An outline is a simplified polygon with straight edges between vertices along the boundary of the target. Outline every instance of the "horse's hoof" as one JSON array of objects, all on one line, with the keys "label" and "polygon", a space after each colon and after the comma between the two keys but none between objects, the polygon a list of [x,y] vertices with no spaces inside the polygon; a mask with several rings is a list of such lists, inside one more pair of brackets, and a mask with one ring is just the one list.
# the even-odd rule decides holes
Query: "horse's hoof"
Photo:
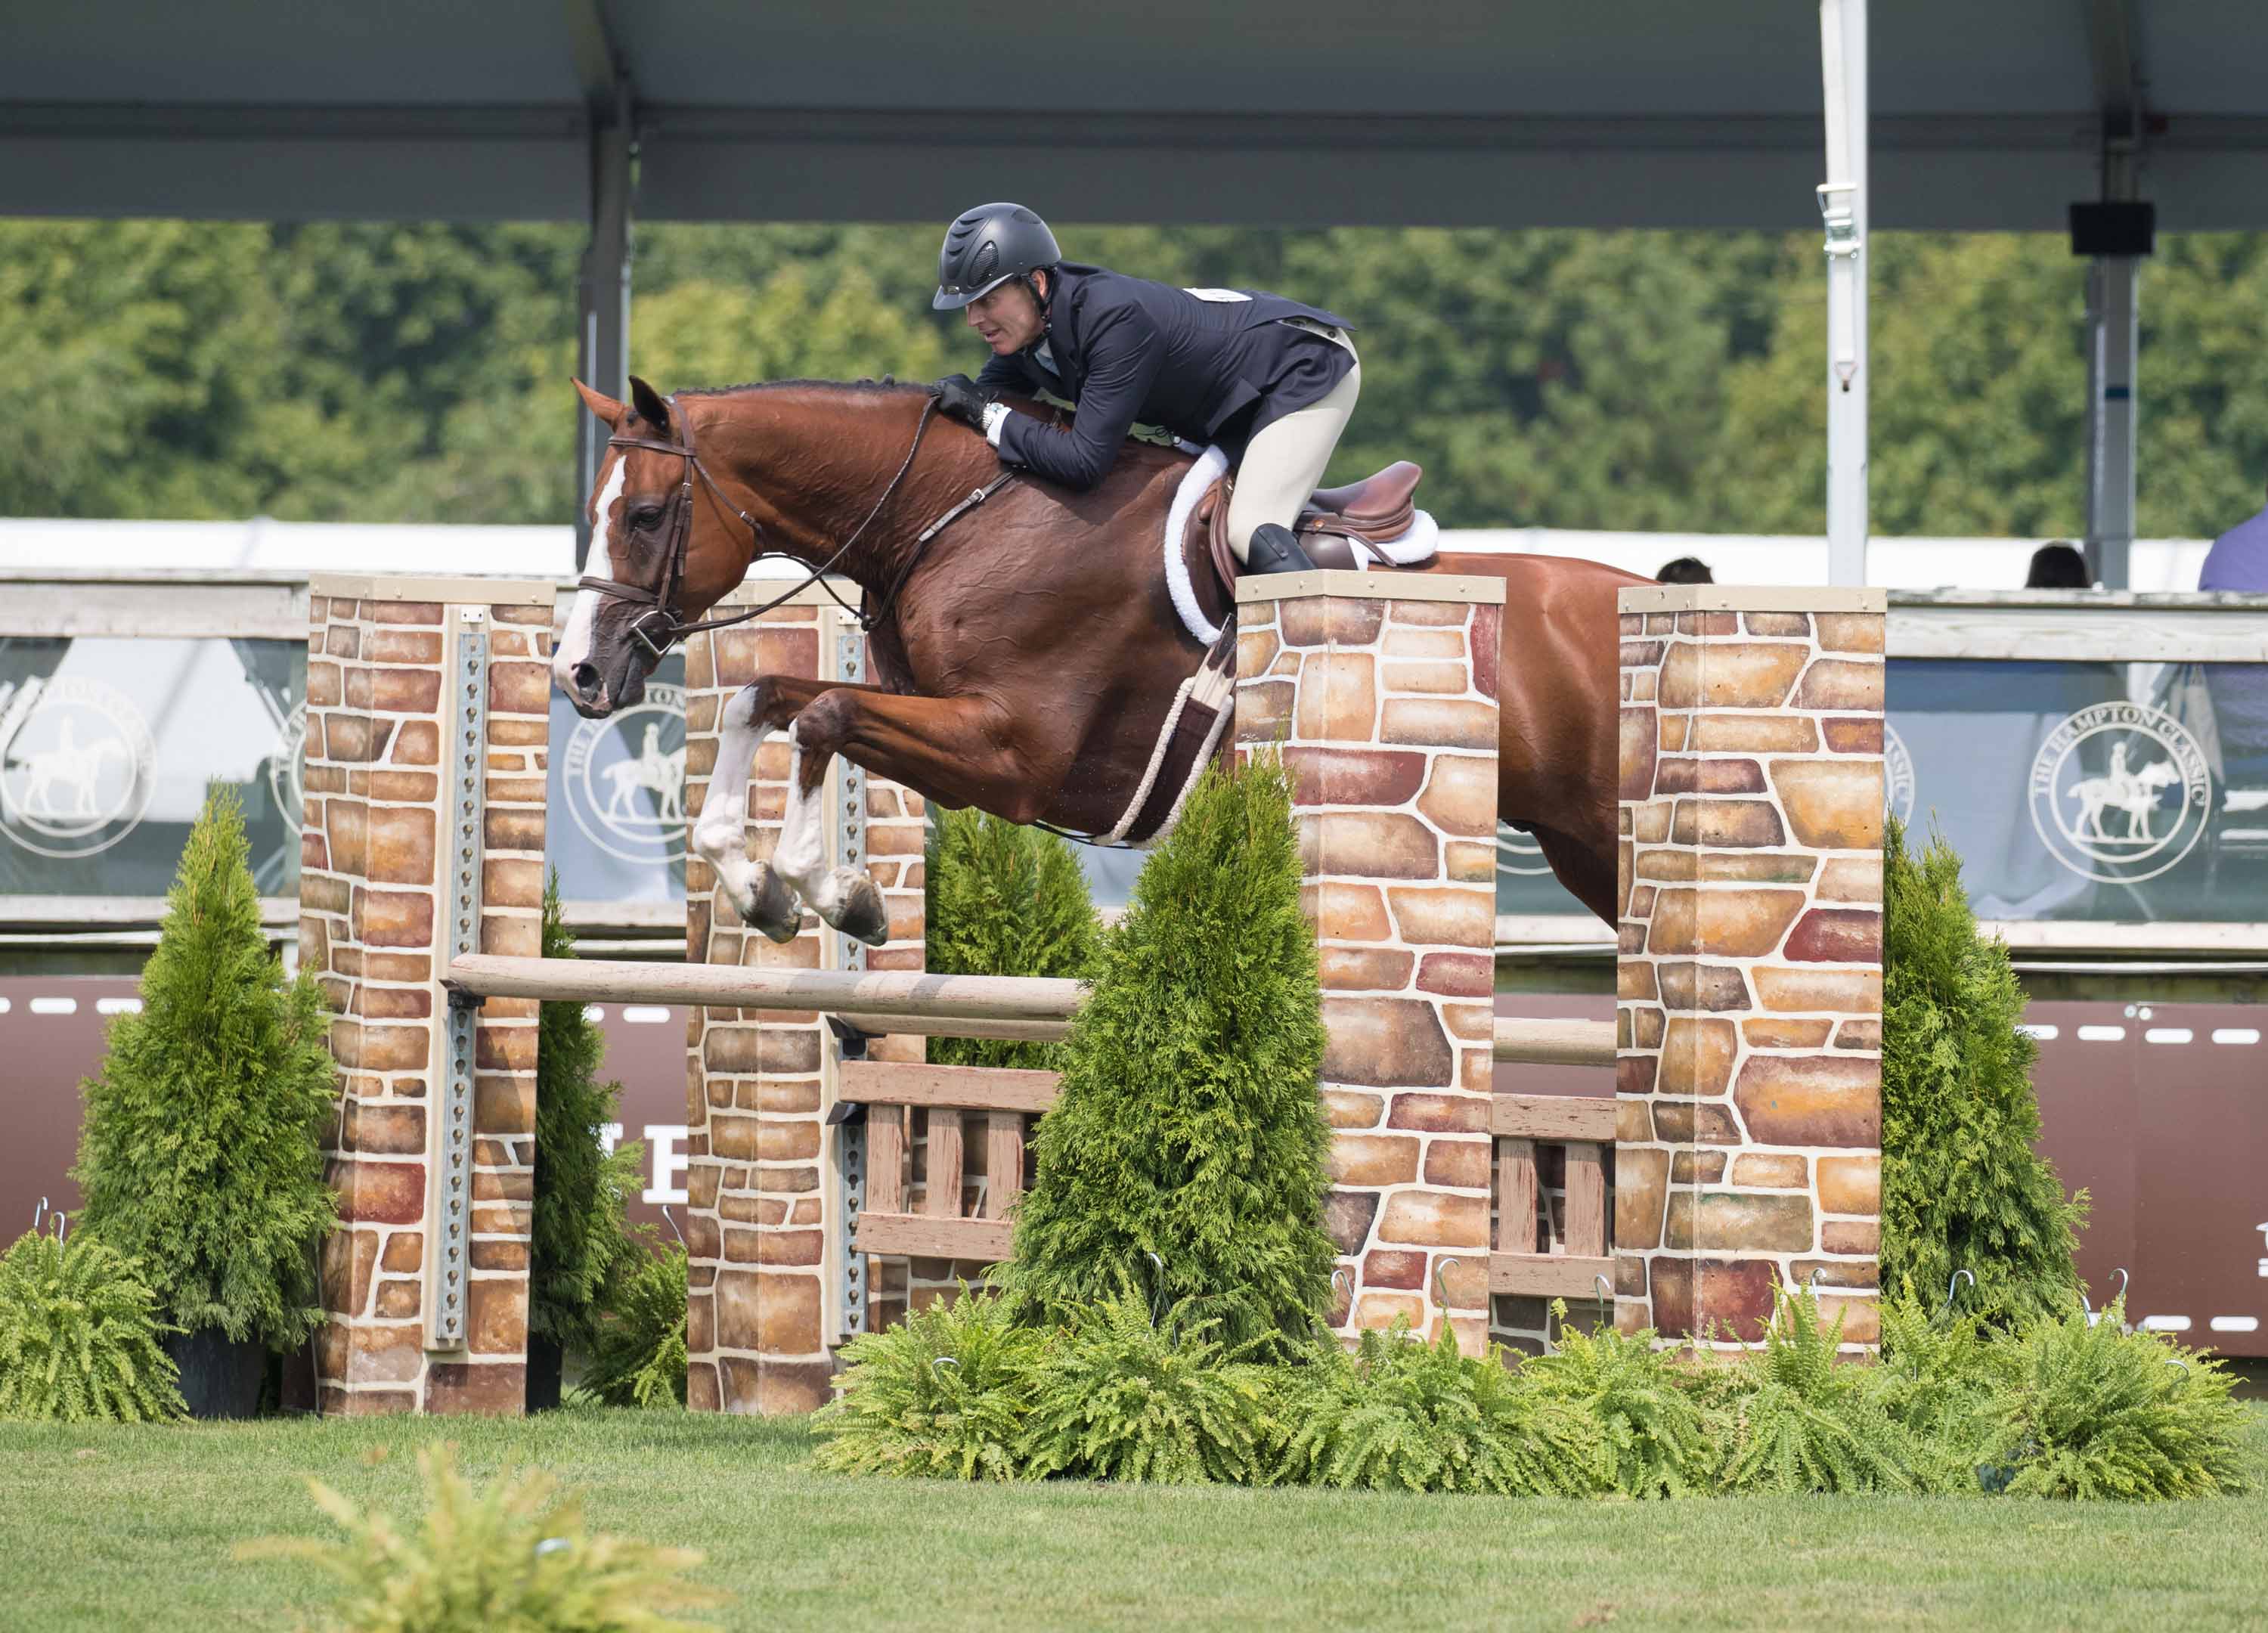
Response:
[{"label": "horse's hoof", "polygon": [[800,907],[793,893],[769,863],[756,864],[748,906],[741,911],[745,921],[775,943],[792,942],[800,931],[802,918]]},{"label": "horse's hoof", "polygon": [[835,928],[869,946],[880,947],[888,940],[888,914],[882,893],[868,875],[846,866],[833,869],[814,903],[814,911]]}]

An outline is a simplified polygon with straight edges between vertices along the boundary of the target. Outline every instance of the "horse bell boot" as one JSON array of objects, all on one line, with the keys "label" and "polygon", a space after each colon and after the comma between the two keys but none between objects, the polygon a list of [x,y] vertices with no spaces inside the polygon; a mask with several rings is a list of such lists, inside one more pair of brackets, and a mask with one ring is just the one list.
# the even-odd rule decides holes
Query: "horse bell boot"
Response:
[{"label": "horse bell boot", "polygon": [[1297,541],[1292,530],[1280,525],[1264,524],[1255,529],[1246,552],[1246,572],[1258,574],[1315,570],[1315,564]]}]

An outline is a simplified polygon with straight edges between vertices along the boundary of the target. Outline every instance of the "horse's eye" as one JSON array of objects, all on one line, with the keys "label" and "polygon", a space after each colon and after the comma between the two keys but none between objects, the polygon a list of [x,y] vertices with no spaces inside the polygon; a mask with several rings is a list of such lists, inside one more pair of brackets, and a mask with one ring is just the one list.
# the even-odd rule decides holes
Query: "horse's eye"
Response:
[{"label": "horse's eye", "polygon": [[657,525],[662,514],[662,507],[656,505],[644,505],[633,510],[630,519],[632,526],[638,529],[646,529]]}]

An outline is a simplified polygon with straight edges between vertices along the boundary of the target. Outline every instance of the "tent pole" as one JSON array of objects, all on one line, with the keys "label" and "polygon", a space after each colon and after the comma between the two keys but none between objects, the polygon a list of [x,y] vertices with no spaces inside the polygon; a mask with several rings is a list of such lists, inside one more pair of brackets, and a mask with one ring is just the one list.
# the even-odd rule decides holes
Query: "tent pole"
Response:
[{"label": "tent pole", "polygon": [[1817,191],[1825,229],[1828,262],[1828,467],[1827,519],[1829,583],[1837,585],[1862,585],[1867,582],[1868,398],[1867,325],[1868,138],[1867,0],[1820,0],[1828,180]]},{"label": "tent pole", "polygon": [[[578,282],[579,376],[597,391],[619,401],[628,400],[633,135],[626,94],[618,102],[615,119],[590,129],[590,236]],[[577,419],[576,566],[578,574],[585,570],[592,541],[587,501],[596,482],[609,431],[578,403],[572,408]]]},{"label": "tent pole", "polygon": [[[2090,419],[2086,553],[2091,577],[2106,590],[2131,588],[2131,555],[2135,520],[2137,407],[2134,395],[2138,366],[2139,256],[2130,254],[2097,254],[2090,259],[2088,288]],[[2132,201],[2138,192],[2132,148],[2111,145],[2105,153],[2103,193],[2107,200]]]}]

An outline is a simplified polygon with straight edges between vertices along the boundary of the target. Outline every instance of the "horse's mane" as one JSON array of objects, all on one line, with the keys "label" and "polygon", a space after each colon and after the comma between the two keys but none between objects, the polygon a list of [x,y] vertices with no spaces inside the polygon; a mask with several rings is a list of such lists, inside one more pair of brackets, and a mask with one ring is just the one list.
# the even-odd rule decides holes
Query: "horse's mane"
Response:
[{"label": "horse's mane", "polygon": [[777,390],[818,390],[868,394],[926,394],[930,388],[927,385],[898,381],[886,375],[882,379],[865,379],[855,381],[799,379],[749,382],[724,386],[681,389],[676,395],[687,398],[714,398]]}]

